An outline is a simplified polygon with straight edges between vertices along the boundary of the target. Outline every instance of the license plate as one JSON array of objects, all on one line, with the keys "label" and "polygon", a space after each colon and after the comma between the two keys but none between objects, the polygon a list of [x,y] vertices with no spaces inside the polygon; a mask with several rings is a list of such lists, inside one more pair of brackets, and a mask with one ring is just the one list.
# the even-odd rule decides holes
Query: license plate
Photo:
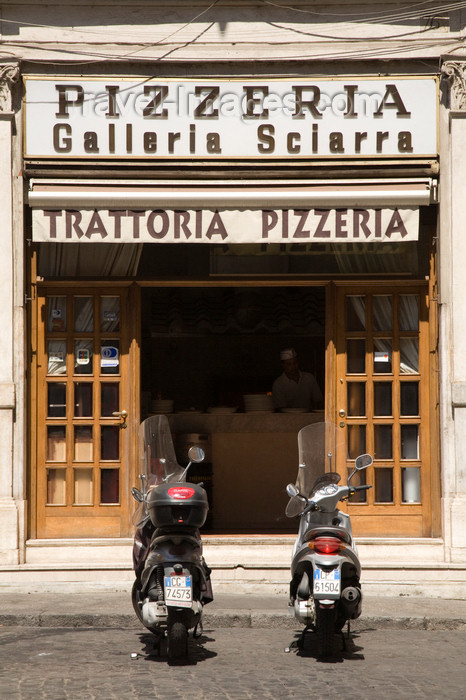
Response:
[{"label": "license plate", "polygon": [[174,575],[170,576],[165,576],[164,580],[165,602],[167,606],[186,607],[191,607],[192,597],[192,576],[187,576]]},{"label": "license plate", "polygon": [[317,568],[314,571],[314,577],[313,594],[323,596],[330,598],[336,598],[340,596],[341,584],[340,569],[334,569],[327,571]]}]

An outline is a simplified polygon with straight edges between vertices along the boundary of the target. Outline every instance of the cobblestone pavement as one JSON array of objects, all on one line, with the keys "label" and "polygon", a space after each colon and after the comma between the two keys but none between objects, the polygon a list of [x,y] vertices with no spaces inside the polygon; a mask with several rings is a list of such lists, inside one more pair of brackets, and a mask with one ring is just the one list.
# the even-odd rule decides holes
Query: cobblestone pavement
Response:
[{"label": "cobblestone pavement", "polygon": [[246,700],[275,700],[289,698],[381,700],[395,698],[399,700],[420,698],[451,699],[463,698],[466,685],[466,632],[462,630],[380,630],[362,627],[350,642],[348,650],[325,662],[317,660],[312,639],[302,653],[283,651],[297,636],[293,630],[229,628],[205,630],[201,640],[189,642],[189,660],[169,664],[165,655],[157,656],[153,650],[153,637],[142,629],[117,629],[0,627],[0,699],[5,700],[186,700]]}]

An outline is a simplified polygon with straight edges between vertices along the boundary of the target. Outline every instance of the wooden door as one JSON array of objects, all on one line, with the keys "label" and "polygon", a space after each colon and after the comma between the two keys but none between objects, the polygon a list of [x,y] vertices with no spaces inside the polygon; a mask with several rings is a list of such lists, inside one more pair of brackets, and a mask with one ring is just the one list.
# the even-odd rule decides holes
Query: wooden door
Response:
[{"label": "wooden door", "polygon": [[436,506],[431,489],[432,478],[431,447],[435,438],[432,427],[431,375],[429,344],[429,302],[427,285],[401,286],[394,285],[383,287],[340,287],[336,295],[336,372],[334,418],[346,435],[347,453],[339,456],[339,473],[347,475],[359,453],[368,452],[374,456],[374,466],[359,475],[374,487],[348,503],[356,535],[373,536],[430,536],[432,532],[432,512]]},{"label": "wooden door", "polygon": [[36,494],[36,535],[40,538],[85,537],[118,537],[129,533],[128,510],[128,420],[124,413],[130,413],[130,391],[128,326],[125,289],[85,290],[81,293],[74,286],[73,290],[52,288],[42,290],[38,295],[36,426],[35,490]]}]

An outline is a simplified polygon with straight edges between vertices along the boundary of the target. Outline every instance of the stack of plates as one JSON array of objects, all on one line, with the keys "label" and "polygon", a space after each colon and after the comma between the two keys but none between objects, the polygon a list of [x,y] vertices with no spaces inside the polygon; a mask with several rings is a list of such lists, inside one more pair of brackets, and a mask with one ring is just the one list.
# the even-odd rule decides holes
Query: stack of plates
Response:
[{"label": "stack of plates", "polygon": [[213,414],[225,415],[226,414],[232,414],[236,412],[237,411],[237,407],[222,406],[219,406],[215,407],[210,407],[207,409],[208,413]]},{"label": "stack of plates", "polygon": [[168,414],[173,412],[173,400],[156,399],[151,401],[151,407],[152,413],[163,414]]},{"label": "stack of plates", "polygon": [[249,413],[250,412],[273,412],[274,409],[273,404],[272,396],[267,394],[247,394],[243,396],[245,411]]}]

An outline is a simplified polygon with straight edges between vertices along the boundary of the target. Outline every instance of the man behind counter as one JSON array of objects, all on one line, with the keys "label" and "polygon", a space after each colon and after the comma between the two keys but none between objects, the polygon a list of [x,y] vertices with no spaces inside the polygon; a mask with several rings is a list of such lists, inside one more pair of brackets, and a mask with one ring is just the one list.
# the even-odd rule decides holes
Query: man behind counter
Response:
[{"label": "man behind counter", "polygon": [[300,371],[296,350],[289,348],[281,351],[280,356],[283,372],[274,382],[272,388],[273,403],[276,410],[287,408],[294,408],[303,409],[309,411],[315,408],[321,407],[323,399],[321,391],[314,376],[310,373]]}]

